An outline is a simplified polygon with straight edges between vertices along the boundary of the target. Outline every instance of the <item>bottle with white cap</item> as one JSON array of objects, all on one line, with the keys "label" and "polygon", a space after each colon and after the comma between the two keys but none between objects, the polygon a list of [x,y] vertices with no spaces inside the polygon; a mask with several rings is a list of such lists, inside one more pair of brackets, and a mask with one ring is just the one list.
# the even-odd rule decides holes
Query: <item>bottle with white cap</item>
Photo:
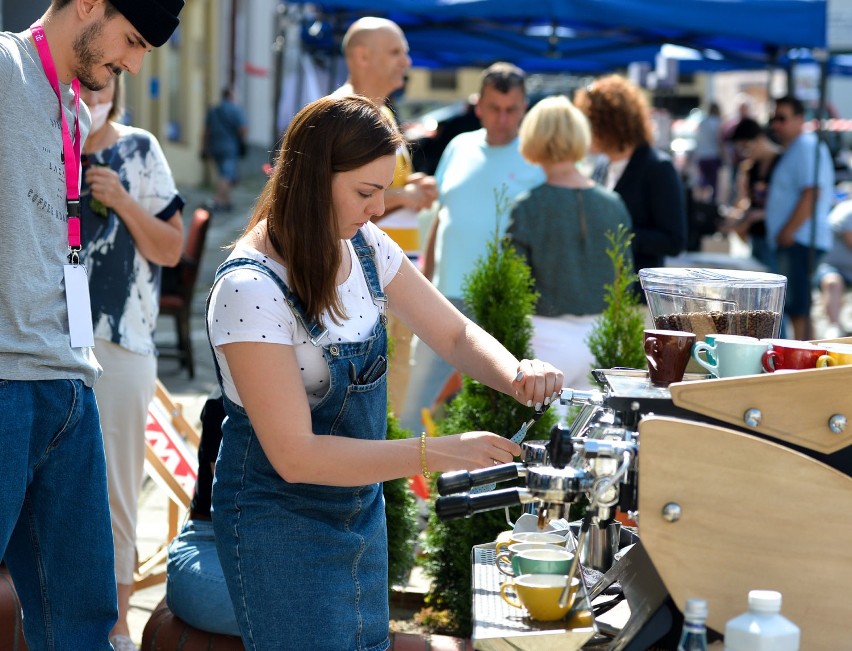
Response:
[{"label": "bottle with white cap", "polygon": [[680,640],[676,651],[707,651],[706,621],[708,613],[708,609],[707,602],[702,599],[687,599],[684,610],[684,623]]},{"label": "bottle with white cap", "polygon": [[748,612],[729,620],[726,624],[724,638],[724,651],[798,651],[800,642],[800,632],[798,627],[780,614],[782,599],[781,592],[766,590],[753,590],[748,593]]}]

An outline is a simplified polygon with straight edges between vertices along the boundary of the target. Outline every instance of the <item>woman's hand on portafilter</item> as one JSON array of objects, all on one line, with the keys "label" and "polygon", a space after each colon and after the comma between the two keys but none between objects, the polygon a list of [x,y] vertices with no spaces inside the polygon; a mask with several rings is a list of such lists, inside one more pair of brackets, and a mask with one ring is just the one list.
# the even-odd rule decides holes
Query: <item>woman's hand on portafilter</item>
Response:
[{"label": "woman's hand on portafilter", "polygon": [[516,376],[513,383],[515,397],[521,403],[539,410],[543,407],[558,399],[562,389],[563,373],[548,363],[537,359],[530,360],[524,359],[519,362]]},{"label": "woman's hand on portafilter", "polygon": [[426,457],[428,470],[442,472],[457,470],[474,470],[512,462],[521,452],[520,446],[508,439],[493,433],[481,431],[473,431],[455,435],[426,438]]}]

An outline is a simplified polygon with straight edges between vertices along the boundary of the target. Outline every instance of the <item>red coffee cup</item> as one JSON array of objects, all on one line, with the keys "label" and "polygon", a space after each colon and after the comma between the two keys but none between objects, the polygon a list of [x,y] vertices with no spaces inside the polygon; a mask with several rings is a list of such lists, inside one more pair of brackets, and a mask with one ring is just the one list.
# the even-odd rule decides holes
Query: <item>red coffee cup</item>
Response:
[{"label": "red coffee cup", "polygon": [[762,356],[762,364],[765,371],[769,373],[781,370],[799,370],[816,368],[819,357],[826,354],[826,349],[804,341],[781,339],[762,340],[771,345]]}]

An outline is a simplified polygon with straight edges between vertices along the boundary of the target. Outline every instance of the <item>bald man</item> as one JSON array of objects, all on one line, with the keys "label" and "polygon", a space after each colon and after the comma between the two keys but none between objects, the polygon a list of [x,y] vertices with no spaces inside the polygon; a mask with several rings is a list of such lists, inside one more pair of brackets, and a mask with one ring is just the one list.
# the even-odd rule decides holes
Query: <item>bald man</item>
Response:
[{"label": "bald man", "polygon": [[[391,20],[375,17],[364,17],[353,23],[344,36],[342,45],[348,70],[347,82],[334,92],[333,96],[356,94],[367,97],[383,109],[390,118],[395,118],[387,104],[387,98],[405,85],[405,75],[411,64],[407,40],[399,26]],[[433,177],[414,172],[408,148],[402,147],[397,153],[397,161],[392,184],[385,192],[385,213],[373,220],[412,258],[419,257],[421,248],[418,212],[431,207],[437,196],[437,187]],[[394,355],[390,365],[388,381],[390,403],[395,413],[401,413],[407,389],[411,332],[391,314],[388,326],[389,333],[395,342]]]},{"label": "bald man", "polygon": [[[354,22],[344,35],[342,46],[348,70],[347,82],[334,92],[333,97],[355,94],[367,97],[387,111],[389,116],[393,117],[386,103],[390,94],[404,87],[406,71],[411,67],[407,40],[397,24],[387,19],[375,17],[364,17]],[[413,173],[410,156],[407,149],[398,153],[393,185],[385,193],[385,215],[374,220],[378,223],[389,214],[401,208],[406,208],[415,211],[430,207],[438,195],[433,177]],[[397,233],[397,227],[392,230],[381,224],[408,254],[416,254],[419,250],[419,243],[411,241],[411,234]]]}]

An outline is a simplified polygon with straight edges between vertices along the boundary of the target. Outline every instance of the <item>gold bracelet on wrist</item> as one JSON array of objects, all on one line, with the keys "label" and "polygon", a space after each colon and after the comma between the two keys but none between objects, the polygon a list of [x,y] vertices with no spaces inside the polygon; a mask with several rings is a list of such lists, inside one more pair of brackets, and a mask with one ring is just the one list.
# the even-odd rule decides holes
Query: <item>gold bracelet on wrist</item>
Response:
[{"label": "gold bracelet on wrist", "polygon": [[421,473],[426,479],[430,479],[432,473],[428,469],[427,465],[426,446],[426,433],[422,431],[420,439],[420,453],[421,469]]}]

